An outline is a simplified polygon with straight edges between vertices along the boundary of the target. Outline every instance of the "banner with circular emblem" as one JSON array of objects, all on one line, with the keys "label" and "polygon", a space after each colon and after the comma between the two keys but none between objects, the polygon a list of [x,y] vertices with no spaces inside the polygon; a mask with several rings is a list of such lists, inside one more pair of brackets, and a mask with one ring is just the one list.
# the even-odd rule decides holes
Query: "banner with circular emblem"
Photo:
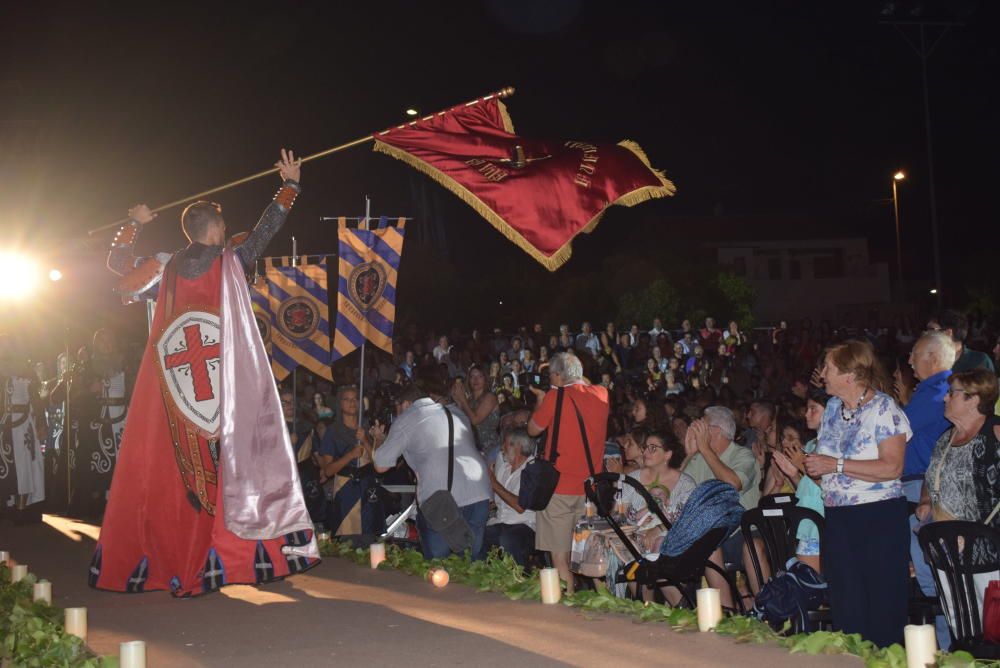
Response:
[{"label": "banner with circular emblem", "polygon": [[254,284],[251,296],[256,322],[271,360],[273,373],[279,381],[283,380],[298,366],[303,366],[322,378],[333,380],[330,368],[331,350],[328,297],[327,265],[325,259],[312,263],[307,262],[308,258],[300,258],[300,262],[292,266],[287,257],[265,258],[265,272],[263,278]]}]

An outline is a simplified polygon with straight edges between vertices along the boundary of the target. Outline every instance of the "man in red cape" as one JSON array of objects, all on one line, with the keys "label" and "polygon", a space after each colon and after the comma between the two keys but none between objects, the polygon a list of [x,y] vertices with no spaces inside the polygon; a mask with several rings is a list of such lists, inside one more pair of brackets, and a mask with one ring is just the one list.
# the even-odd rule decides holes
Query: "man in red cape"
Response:
[{"label": "man in red cape", "polygon": [[108,258],[108,268],[124,277],[118,286],[126,302],[156,297],[156,308],[150,335],[139,370],[100,536],[90,567],[89,584],[97,588],[126,592],[165,590],[184,597],[213,591],[226,584],[265,582],[310,568],[319,558],[285,431],[277,394],[249,306],[244,276],[282,225],[299,191],[300,162],[283,149],[277,166],[284,183],[250,234],[237,236],[227,244],[220,205],[202,201],[187,206],[180,221],[190,244],[178,253],[135,259],[132,250],[140,227],[155,217],[144,204],[129,211],[132,221],[118,232]]}]

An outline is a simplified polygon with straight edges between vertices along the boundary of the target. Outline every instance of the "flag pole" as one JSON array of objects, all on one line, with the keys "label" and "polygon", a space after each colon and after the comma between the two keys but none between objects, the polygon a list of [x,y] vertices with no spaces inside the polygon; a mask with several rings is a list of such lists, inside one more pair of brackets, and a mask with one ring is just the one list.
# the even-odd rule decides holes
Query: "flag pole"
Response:
[{"label": "flag pole", "polygon": [[[360,349],[361,356],[360,367],[359,390],[359,427],[363,425],[364,411],[364,392],[365,370],[365,354],[367,339],[367,335],[363,340]],[[368,221],[370,214],[370,199],[366,194],[365,215],[363,220],[359,222],[359,229],[369,229]]]},{"label": "flag pole", "polygon": [[[365,399],[364,391],[365,381],[365,354],[366,350],[367,336],[365,336],[360,347],[360,352],[359,399],[359,406],[358,425],[359,429],[364,429]],[[365,215],[363,220],[359,222],[359,230],[363,225],[364,229],[369,229],[370,205],[370,199],[366,194],[365,201]],[[359,456],[356,461],[356,467],[360,468],[361,464],[361,457]]]},{"label": "flag pole", "polygon": [[[271,168],[225,184],[168,203],[153,209],[151,213],[157,213],[249,182],[278,172],[279,168]],[[313,154],[301,159],[303,163],[313,161],[373,140],[376,135],[370,134]],[[515,89],[510,86],[496,92],[453,107],[448,110],[437,112],[424,116],[421,120],[428,120],[434,116],[446,113],[452,109],[468,106],[494,98],[502,99],[513,95]],[[128,222],[130,218],[126,217],[115,222],[87,231],[90,236],[106,230],[113,229]],[[398,126],[415,125],[418,121],[414,120]]]},{"label": "flag pole", "polygon": [[[297,419],[299,408],[298,404],[297,381],[297,377],[298,363],[292,368],[292,383],[293,407],[292,411],[293,415],[292,420],[292,436],[298,435],[297,423]],[[292,251],[291,262],[293,269],[297,263],[297,241],[295,236],[292,236]],[[299,444],[296,444],[296,454],[298,450]]]}]

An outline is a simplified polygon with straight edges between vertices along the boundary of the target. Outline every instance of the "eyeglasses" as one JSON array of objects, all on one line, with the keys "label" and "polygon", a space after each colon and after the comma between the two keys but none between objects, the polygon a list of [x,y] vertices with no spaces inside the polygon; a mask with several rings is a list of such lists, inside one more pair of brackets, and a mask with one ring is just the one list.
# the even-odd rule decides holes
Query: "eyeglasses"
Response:
[{"label": "eyeglasses", "polygon": [[967,391],[963,389],[957,388],[949,388],[946,393],[949,397],[954,398],[957,393],[961,393],[965,395],[967,399],[973,396],[976,396],[976,394]]},{"label": "eyeglasses", "polygon": [[640,449],[644,452],[653,452],[659,450],[665,450],[664,446],[657,444],[643,444]]}]

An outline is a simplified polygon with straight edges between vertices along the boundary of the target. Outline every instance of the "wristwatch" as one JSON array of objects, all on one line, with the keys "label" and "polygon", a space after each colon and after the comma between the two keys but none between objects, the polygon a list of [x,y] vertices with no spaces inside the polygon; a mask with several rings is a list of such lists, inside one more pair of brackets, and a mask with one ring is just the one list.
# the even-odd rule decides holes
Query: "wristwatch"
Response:
[{"label": "wristwatch", "polygon": [[844,467],[845,461],[843,457],[838,457],[836,463],[836,474],[844,474]]}]

